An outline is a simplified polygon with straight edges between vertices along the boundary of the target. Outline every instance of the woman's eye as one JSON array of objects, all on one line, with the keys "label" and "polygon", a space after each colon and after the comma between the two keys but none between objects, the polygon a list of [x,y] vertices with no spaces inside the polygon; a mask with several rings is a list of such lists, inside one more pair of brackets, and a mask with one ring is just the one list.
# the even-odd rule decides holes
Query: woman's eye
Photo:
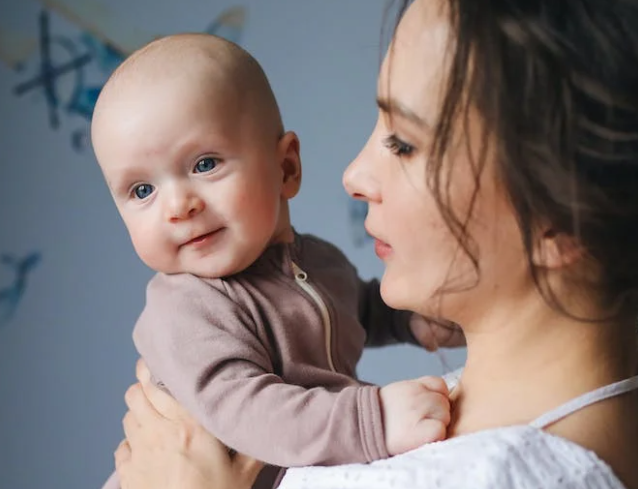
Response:
[{"label": "woman's eye", "polygon": [[384,140],[384,144],[391,152],[397,156],[409,156],[413,152],[415,148],[410,144],[405,142],[400,139],[395,135],[390,135]]},{"label": "woman's eye", "polygon": [[194,173],[205,173],[211,171],[216,167],[218,163],[218,159],[207,157],[209,158],[204,158],[197,162],[194,169]]},{"label": "woman's eye", "polygon": [[149,184],[140,184],[134,188],[134,192],[135,196],[141,200],[145,199],[146,198],[152,194],[154,190],[153,186]]}]

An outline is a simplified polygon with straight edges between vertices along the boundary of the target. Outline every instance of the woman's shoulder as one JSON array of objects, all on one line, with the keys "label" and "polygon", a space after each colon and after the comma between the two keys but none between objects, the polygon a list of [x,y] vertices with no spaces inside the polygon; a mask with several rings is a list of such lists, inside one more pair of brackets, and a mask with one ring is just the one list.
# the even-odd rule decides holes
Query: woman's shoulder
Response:
[{"label": "woman's shoulder", "polygon": [[593,453],[574,443],[530,426],[515,426],[488,430],[428,445],[399,456],[365,465],[349,465],[327,468],[316,467],[290,470],[280,485],[280,489],[364,489],[414,488],[433,489],[528,489],[541,487],[549,489],[620,489],[624,487],[609,467]]}]

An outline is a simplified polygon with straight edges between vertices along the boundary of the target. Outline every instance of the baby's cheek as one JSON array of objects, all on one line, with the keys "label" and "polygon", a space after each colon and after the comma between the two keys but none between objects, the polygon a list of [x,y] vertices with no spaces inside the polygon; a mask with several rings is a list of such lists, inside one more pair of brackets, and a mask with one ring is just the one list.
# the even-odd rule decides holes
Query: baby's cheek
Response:
[{"label": "baby's cheek", "polygon": [[237,217],[248,215],[259,212],[266,193],[265,185],[257,182],[245,182],[229,191],[225,199],[229,206],[229,211]]},{"label": "baby's cheek", "polygon": [[169,272],[169,268],[172,262],[172,257],[170,252],[167,248],[166,244],[162,238],[156,234],[152,233],[152,229],[146,229],[145,225],[134,229],[129,228],[131,239],[136,252],[142,261],[148,266],[154,270],[158,271]]},{"label": "baby's cheek", "polygon": [[235,194],[234,199],[234,210],[235,220],[243,223],[254,229],[272,226],[272,223],[278,213],[278,197],[274,195],[262,186],[253,187],[252,189],[247,186]]}]

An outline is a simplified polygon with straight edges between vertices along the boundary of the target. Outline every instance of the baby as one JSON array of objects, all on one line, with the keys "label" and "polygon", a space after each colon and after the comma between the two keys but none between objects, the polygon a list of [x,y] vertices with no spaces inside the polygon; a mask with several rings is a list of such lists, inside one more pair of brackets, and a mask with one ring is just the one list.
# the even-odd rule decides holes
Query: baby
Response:
[{"label": "baby", "polygon": [[[390,309],[381,300],[378,281],[362,282],[353,266],[337,248],[315,237],[297,234],[291,226],[288,203],[299,191],[301,179],[299,140],[293,132],[285,132],[274,94],[260,65],[240,47],[212,35],[184,34],[156,40],[130,56],[109,79],[98,99],[92,123],[92,141],[98,162],[139,257],[158,274],[148,284],[146,305],[133,331],[134,344],[158,382],[228,447],[279,467],[367,462],[394,455],[443,438],[450,414],[446,391],[442,379],[426,378],[396,383],[381,388],[357,382],[355,368],[364,347],[409,341],[435,350],[437,342],[452,346],[464,342],[460,333],[428,325],[420,316]],[[115,476],[104,487],[118,487]]]}]

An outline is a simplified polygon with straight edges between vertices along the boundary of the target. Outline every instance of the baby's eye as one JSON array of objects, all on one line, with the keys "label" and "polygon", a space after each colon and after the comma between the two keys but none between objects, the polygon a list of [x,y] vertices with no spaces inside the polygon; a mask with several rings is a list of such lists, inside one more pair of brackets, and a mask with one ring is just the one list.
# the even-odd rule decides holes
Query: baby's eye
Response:
[{"label": "baby's eye", "polygon": [[154,190],[153,186],[149,184],[140,184],[134,188],[134,192],[135,196],[141,200],[145,199],[146,198],[152,194]]},{"label": "baby's eye", "polygon": [[204,173],[209,172],[216,168],[218,161],[217,159],[211,157],[207,157],[200,160],[196,163],[194,170],[195,173]]}]

